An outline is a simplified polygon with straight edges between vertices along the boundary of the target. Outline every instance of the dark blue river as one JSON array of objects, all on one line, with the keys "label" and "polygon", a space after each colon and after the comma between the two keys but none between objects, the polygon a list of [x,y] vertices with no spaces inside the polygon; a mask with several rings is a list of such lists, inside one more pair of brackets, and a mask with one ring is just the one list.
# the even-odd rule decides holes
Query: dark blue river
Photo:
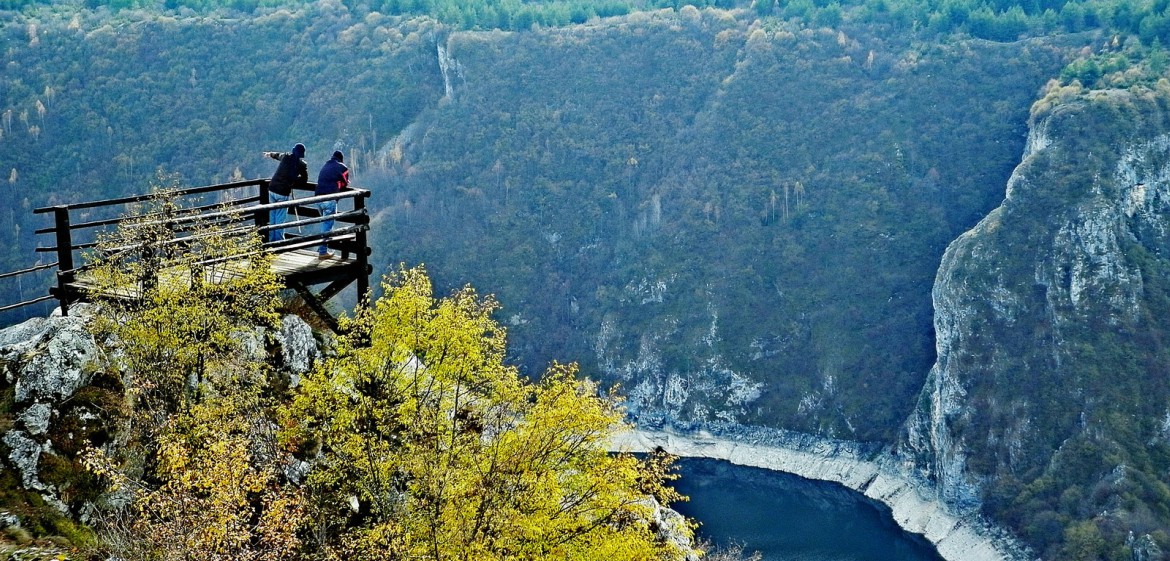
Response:
[{"label": "dark blue river", "polygon": [[701,522],[698,535],[720,545],[735,543],[742,545],[745,552],[759,551],[764,561],[942,561],[935,549],[923,538],[903,531],[894,523],[888,508],[838,484],[809,480],[792,475],[755,468],[737,466],[724,461],[701,459],[683,459],[679,461],[682,478],[674,483],[677,489],[692,498],[689,502],[675,504],[673,508]]}]

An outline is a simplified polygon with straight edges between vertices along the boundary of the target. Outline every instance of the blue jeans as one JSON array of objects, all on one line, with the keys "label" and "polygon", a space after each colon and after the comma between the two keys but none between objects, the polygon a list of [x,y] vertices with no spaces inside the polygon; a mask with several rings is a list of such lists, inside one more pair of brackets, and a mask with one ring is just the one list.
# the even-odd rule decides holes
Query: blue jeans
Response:
[{"label": "blue jeans", "polygon": [[[282,223],[286,221],[288,213],[288,208],[273,209],[269,213],[269,225],[274,225]],[[283,240],[283,229],[277,229],[268,231],[268,241],[272,242],[275,241]],[[269,195],[270,203],[277,203],[289,201],[290,196],[282,195],[270,192]]]},{"label": "blue jeans", "polygon": [[[327,201],[318,204],[318,208],[322,216],[331,216],[336,213],[337,205],[337,201]],[[322,222],[321,234],[329,234],[336,220],[330,218]],[[323,241],[319,248],[319,255],[326,255],[329,251],[327,244]]]}]

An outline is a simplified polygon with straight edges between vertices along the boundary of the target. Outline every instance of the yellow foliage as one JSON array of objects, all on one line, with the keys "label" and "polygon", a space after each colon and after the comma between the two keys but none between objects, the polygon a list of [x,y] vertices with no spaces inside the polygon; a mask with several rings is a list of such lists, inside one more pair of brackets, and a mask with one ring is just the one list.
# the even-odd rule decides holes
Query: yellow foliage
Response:
[{"label": "yellow foliage", "polygon": [[304,502],[298,489],[280,485],[278,464],[262,459],[277,457],[258,400],[244,391],[225,397],[214,397],[170,418],[162,428],[157,447],[158,460],[148,485],[143,478],[131,477],[111,459],[96,451],[90,454],[86,463],[93,471],[111,478],[117,487],[133,495],[131,511],[123,518],[110,517],[104,526],[106,541],[120,559],[184,560],[188,559],[273,561],[291,558],[302,545],[295,533],[304,521]]},{"label": "yellow foliage", "polygon": [[429,279],[422,269],[403,270],[384,284],[385,296],[356,320],[338,355],[306,379],[282,418],[284,443],[319,458],[309,477],[310,502],[320,507],[310,518],[320,526],[309,534],[327,537],[319,545],[333,559],[383,559],[390,557],[441,559],[608,559],[680,559],[687,553],[657,537],[650,523],[654,507],[647,494],[668,502],[680,498],[664,483],[672,477],[668,462],[607,454],[604,443],[623,420],[612,398],[598,395],[596,385],[577,379],[575,366],[554,364],[539,383],[524,382],[514,367],[504,364],[505,330],[490,317],[498,304],[467,287],[444,299],[434,299]]},{"label": "yellow foliage", "polygon": [[161,415],[175,411],[177,406],[198,389],[189,382],[207,382],[206,372],[213,367],[222,373],[241,363],[235,360],[240,351],[240,332],[252,330],[258,325],[274,325],[280,319],[276,312],[280,284],[271,267],[271,256],[259,250],[261,240],[248,226],[230,222],[218,224],[183,223],[185,211],[165,196],[139,218],[123,222],[117,231],[103,238],[93,256],[93,267],[81,274],[93,300],[103,309],[97,316],[95,328],[121,342],[122,352],[117,354],[123,370],[136,379],[134,384],[144,407]]},{"label": "yellow foliage", "polygon": [[1060,81],[1053,79],[1044,86],[1042,98],[1034,102],[1030,110],[1031,119],[1037,120],[1055,108],[1084,96],[1089,91],[1079,81],[1074,80],[1067,86],[1061,85]]},{"label": "yellow foliage", "polygon": [[109,479],[130,500],[128,505],[101,513],[98,528],[111,557],[129,560],[273,560],[294,558],[302,547],[296,531],[304,525],[304,504],[300,488],[285,484],[281,470],[287,457],[279,452],[263,395],[265,363],[241,352],[241,334],[276,322],[279,284],[254,232],[235,221],[209,225],[187,221],[184,211],[164,196],[140,218],[124,222],[116,233],[103,238],[95,254],[95,265],[81,277],[91,288],[90,298],[100,307],[92,328],[119,347],[112,354],[124,379],[133,412],[120,437],[116,457],[92,449],[84,461],[90,470]]}]

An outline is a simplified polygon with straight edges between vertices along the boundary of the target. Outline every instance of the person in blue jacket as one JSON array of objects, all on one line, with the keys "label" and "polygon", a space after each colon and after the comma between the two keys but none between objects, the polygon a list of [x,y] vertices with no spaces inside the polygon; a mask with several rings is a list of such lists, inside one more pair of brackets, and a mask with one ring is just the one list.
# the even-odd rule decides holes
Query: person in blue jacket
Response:
[{"label": "person in blue jacket", "polygon": [[[307,165],[304,160],[305,152],[305,146],[297,142],[291,153],[271,152],[264,152],[264,156],[274,159],[280,162],[269,183],[269,203],[287,202],[291,197],[292,188],[302,188],[307,186],[308,176]],[[285,222],[288,212],[288,207],[269,211],[269,224],[273,225]],[[283,229],[269,230],[268,241],[272,242],[283,239]]]},{"label": "person in blue jacket", "polygon": [[[349,169],[344,163],[344,154],[339,150],[333,153],[332,157],[321,169],[318,175],[315,195],[325,195],[337,193],[347,188],[349,184]],[[330,216],[336,213],[337,200],[318,203],[318,207],[323,217]],[[318,259],[330,259],[333,255],[329,251],[327,244],[323,241],[319,248]],[[331,218],[322,222],[322,234],[330,233],[335,221]]]}]

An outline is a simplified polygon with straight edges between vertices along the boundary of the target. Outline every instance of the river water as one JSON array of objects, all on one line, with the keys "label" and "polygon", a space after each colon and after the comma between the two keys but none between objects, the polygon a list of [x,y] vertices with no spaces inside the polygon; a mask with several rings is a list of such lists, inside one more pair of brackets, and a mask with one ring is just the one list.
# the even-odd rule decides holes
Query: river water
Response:
[{"label": "river water", "polygon": [[744,546],[745,552],[759,551],[764,561],[942,561],[933,546],[923,538],[903,531],[894,523],[888,508],[836,483],[814,481],[779,472],[735,465],[719,460],[684,458],[679,461],[681,477],[674,486],[692,500],[672,506],[680,512],[701,522],[698,535],[720,545],[734,543]]}]

